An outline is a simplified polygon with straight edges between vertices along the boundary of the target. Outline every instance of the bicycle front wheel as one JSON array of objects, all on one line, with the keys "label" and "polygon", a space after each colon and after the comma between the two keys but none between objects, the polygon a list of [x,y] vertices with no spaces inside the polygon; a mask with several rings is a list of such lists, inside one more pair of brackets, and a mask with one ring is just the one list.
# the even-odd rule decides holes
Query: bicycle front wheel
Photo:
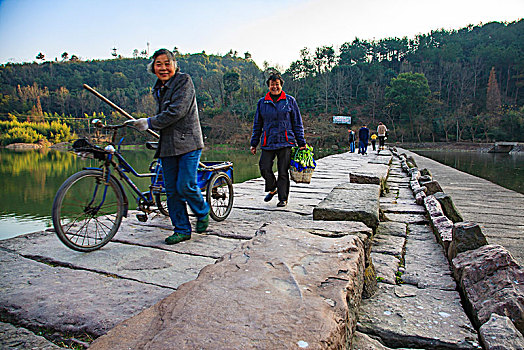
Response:
[{"label": "bicycle front wheel", "polygon": [[52,214],[54,229],[60,240],[68,247],[74,250],[84,252],[92,251],[100,248],[109,242],[116,233],[121,223],[124,212],[124,195],[116,179],[112,177],[106,185],[101,171],[93,170],[84,170],[74,174],[65,181],[59,189],[54,200]]}]

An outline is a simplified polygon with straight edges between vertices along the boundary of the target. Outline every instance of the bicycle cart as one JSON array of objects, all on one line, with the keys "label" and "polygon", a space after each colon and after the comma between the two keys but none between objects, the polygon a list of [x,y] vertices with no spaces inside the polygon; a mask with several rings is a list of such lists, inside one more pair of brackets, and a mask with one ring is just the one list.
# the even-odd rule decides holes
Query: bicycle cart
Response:
[{"label": "bicycle cart", "polygon": [[[104,148],[94,145],[84,138],[73,142],[73,152],[80,156],[93,158],[102,164],[98,167],[87,167],[69,177],[58,190],[53,203],[52,216],[54,229],[60,240],[69,248],[83,252],[93,251],[102,247],[112,239],[118,230],[123,217],[127,217],[129,204],[122,182],[127,184],[136,200],[138,210],[137,219],[141,221],[147,221],[147,215],[154,212],[168,215],[161,160],[156,160],[151,163],[148,173],[139,173],[128,163],[120,152],[120,148],[123,138],[115,145],[116,136],[119,129],[126,127],[126,124],[114,125],[103,125],[100,120],[94,119],[93,124],[97,127],[113,131],[111,143]],[[217,221],[225,220],[231,212],[234,197],[232,181],[233,177],[233,162],[205,162],[198,165],[197,182],[210,206],[210,217]],[[147,177],[151,179],[148,191],[141,191],[133,182],[127,174],[131,174],[136,177]],[[149,142],[146,147],[154,149],[157,143]]]}]

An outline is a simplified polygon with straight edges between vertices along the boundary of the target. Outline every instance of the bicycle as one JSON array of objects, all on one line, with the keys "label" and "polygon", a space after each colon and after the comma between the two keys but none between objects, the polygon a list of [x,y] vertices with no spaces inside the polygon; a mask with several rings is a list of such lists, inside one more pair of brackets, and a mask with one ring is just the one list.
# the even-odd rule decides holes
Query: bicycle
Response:
[{"label": "bicycle", "polygon": [[[151,213],[160,213],[167,216],[166,195],[164,185],[161,160],[155,160],[150,164],[149,173],[138,173],[125,159],[120,151],[123,136],[115,146],[118,130],[129,125],[125,123],[117,125],[104,125],[100,120],[96,119],[92,122],[95,127],[112,131],[111,142],[103,148],[93,144],[86,139],[76,140],[72,146],[74,153],[82,157],[90,157],[103,163],[98,167],[86,167],[66,179],[57,192],[53,203],[52,216],[54,229],[59,239],[68,247],[76,251],[87,252],[99,249],[108,243],[117,233],[123,217],[127,217],[129,204],[122,182],[128,185],[137,203],[137,208],[142,212],[137,214],[137,219],[143,222],[147,221],[147,215]],[[232,182],[233,174],[233,162],[200,162],[197,174],[197,182],[210,206],[209,216],[216,221],[224,221],[229,215],[232,209],[234,195]],[[152,180],[147,191],[141,191],[126,173],[130,173],[136,177],[148,177]],[[157,142],[146,142],[147,149],[156,149]]]}]

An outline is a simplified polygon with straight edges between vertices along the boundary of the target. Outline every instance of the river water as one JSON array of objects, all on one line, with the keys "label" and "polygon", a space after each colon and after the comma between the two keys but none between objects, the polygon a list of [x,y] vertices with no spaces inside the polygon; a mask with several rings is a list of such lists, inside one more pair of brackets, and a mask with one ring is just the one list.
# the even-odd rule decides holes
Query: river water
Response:
[{"label": "river water", "polygon": [[[4,239],[27,233],[43,230],[52,226],[51,211],[54,197],[59,187],[69,176],[85,167],[97,166],[99,162],[92,160],[84,160],[69,152],[50,150],[15,151],[6,149],[0,149],[0,175],[2,180],[0,184],[0,239]],[[258,156],[252,156],[248,149],[240,150],[221,148],[217,148],[210,150],[205,150],[202,156],[202,161],[220,161],[225,160],[234,162],[234,182],[239,183],[259,176],[258,163]],[[150,150],[129,150],[122,152],[127,161],[140,173],[147,173],[153,154]],[[130,176],[139,188],[146,190],[150,181],[146,178],[137,178]],[[130,207],[134,205],[132,197],[128,190],[128,196]]]},{"label": "river water", "polygon": [[524,194],[524,153],[505,154],[503,153],[492,153],[472,151],[452,151],[414,150],[413,152],[434,160],[462,171],[485,179],[504,187]]},{"label": "river water", "polygon": [[[54,197],[59,187],[67,177],[87,166],[97,166],[98,162],[91,160],[84,160],[68,152],[50,150],[28,151],[16,151],[0,148],[0,175],[2,180],[0,184],[0,240],[52,227],[51,210]],[[472,152],[430,151],[415,151],[418,153],[461,170],[489,180],[524,194],[524,155],[493,154]],[[202,160],[215,161],[225,160],[234,162],[234,182],[239,183],[260,176],[258,168],[258,156],[251,155],[248,149],[213,148],[203,151]],[[122,152],[139,173],[148,172],[148,166],[152,159],[152,151],[144,150],[132,150]],[[149,179],[133,179],[139,187],[147,189]],[[133,197],[128,193],[131,205]]]}]

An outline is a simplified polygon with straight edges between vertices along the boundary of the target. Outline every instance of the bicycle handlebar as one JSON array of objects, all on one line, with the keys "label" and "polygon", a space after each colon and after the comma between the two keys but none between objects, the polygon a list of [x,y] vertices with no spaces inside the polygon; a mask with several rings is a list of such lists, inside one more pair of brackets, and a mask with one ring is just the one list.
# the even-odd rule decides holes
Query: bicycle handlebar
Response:
[{"label": "bicycle handlebar", "polygon": [[[87,84],[83,84],[84,88],[92,93],[100,99],[109,105],[121,114],[131,120],[137,120],[124,110],[111,101],[94,89],[88,85]],[[148,129],[147,132],[159,139],[159,134],[152,130]]]}]

